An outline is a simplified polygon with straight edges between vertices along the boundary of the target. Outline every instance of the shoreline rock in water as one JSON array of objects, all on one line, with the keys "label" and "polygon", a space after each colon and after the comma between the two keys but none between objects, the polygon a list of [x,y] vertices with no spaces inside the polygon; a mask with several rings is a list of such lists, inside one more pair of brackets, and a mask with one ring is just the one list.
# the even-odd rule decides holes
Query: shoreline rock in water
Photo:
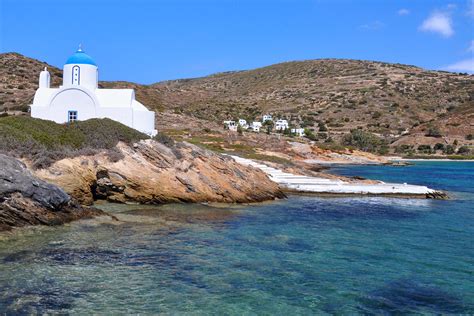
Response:
[{"label": "shoreline rock in water", "polygon": [[10,230],[14,227],[20,227],[30,225],[58,225],[83,218],[89,218],[101,215],[105,215],[105,213],[97,209],[82,207],[61,189],[54,185],[48,183],[33,176],[23,163],[14,158],[0,154],[0,231]]},{"label": "shoreline rock in water", "polygon": [[46,181],[56,184],[82,204],[92,204],[94,200],[104,200],[121,203],[134,202],[145,204],[152,204],[178,202],[207,202],[242,203],[266,201],[285,197],[279,186],[268,178],[266,174],[260,170],[239,164],[230,157],[218,154],[186,142],[173,144],[168,146],[153,140],[143,140],[130,146],[120,142],[116,148],[123,157],[114,163],[104,154],[85,156],[60,160],[47,169],[37,170],[36,175]]}]

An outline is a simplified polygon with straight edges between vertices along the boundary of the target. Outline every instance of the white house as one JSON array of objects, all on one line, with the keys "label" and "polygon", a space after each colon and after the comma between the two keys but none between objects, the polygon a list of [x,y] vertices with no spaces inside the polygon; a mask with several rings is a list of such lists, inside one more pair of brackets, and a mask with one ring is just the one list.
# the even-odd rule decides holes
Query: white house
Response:
[{"label": "white house", "polygon": [[246,120],[244,119],[239,119],[239,122],[238,122],[241,127],[245,129],[247,129],[249,126]]},{"label": "white house", "polygon": [[262,122],[268,121],[272,121],[273,120],[272,115],[263,115]]},{"label": "white house", "polygon": [[135,93],[133,89],[98,89],[98,67],[91,57],[80,48],[67,60],[63,68],[63,85],[56,88],[50,88],[50,75],[46,68],[40,73],[39,86],[35,94],[31,110],[32,117],[54,121],[58,123],[63,123],[94,118],[109,118],[142,132],[152,136],[157,134],[155,127],[155,114],[135,99]]},{"label": "white house", "polygon": [[260,132],[260,128],[262,127],[262,123],[260,122],[252,122],[252,125],[251,123],[250,128],[255,132]]},{"label": "white house", "polygon": [[276,121],[275,126],[275,130],[284,130],[288,129],[289,125],[288,127],[288,121],[283,119],[280,119]]},{"label": "white house", "polygon": [[305,135],[305,133],[304,128],[292,128],[291,131],[291,133],[296,135],[300,137],[306,136]]},{"label": "white house", "polygon": [[235,121],[231,120],[227,120],[223,122],[226,127],[231,131],[237,131],[237,126]]}]

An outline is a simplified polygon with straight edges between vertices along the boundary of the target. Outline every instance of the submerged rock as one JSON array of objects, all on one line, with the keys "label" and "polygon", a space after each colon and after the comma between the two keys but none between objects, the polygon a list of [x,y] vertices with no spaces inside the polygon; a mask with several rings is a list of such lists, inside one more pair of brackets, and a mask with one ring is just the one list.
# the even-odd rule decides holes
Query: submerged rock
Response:
[{"label": "submerged rock", "polygon": [[22,226],[31,225],[56,225],[78,219],[104,214],[102,211],[83,207],[78,204],[65,192],[57,186],[48,183],[33,176],[23,163],[11,157],[0,154],[0,231]]},{"label": "submerged rock", "polygon": [[78,157],[71,159],[64,159],[57,162],[47,169],[37,170],[36,175],[49,182],[57,184],[73,197],[84,204],[91,204],[94,200],[103,199],[114,202],[137,202],[147,204],[175,202],[256,202],[286,197],[277,184],[269,179],[265,173],[255,168],[239,164],[229,157],[218,154],[188,143],[178,143],[168,146],[152,140],[145,140],[130,146],[123,143],[118,144],[117,149],[124,157],[118,161],[112,163],[105,154]]}]

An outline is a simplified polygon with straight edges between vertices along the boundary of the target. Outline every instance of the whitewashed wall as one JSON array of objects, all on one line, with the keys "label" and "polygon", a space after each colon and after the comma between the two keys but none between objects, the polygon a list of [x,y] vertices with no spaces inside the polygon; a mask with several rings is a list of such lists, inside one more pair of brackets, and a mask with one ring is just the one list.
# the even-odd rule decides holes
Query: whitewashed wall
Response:
[{"label": "whitewashed wall", "polygon": [[73,77],[73,70],[74,66],[78,66],[80,70],[80,86],[83,86],[89,89],[93,90],[97,89],[98,85],[98,69],[96,66],[87,64],[81,64],[77,65],[73,64],[66,64],[63,68],[63,86],[69,86],[73,85],[72,79]]},{"label": "whitewashed wall", "polygon": [[[77,111],[77,120],[85,120],[93,118],[109,118],[135,129],[152,136],[156,135],[155,124],[155,116],[154,112],[150,111],[142,104],[135,100],[135,93],[133,89],[98,89],[98,69],[96,66],[87,64],[65,64],[63,70],[63,85],[59,88],[49,88],[48,77],[49,73],[44,70],[40,76],[40,86],[37,90],[31,108],[31,116],[37,118],[45,119],[54,121],[58,123],[64,123],[68,122],[68,111]],[[75,83],[73,79],[74,67],[79,67],[79,79]]]}]

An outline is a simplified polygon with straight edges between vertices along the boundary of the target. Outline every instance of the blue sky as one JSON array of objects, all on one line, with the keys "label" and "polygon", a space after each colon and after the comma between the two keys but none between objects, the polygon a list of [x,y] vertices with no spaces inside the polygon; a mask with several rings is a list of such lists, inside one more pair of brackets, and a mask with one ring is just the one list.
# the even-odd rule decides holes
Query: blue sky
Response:
[{"label": "blue sky", "polygon": [[382,61],[415,65],[428,69],[439,69],[463,72],[474,72],[474,0],[444,1],[433,0],[385,1],[381,0],[349,1],[345,0],[277,1],[185,0],[154,1],[150,0],[120,1],[98,0],[0,0],[0,51],[20,53],[60,67],[81,42],[84,49],[99,64],[101,80],[123,80],[144,83],[151,83],[163,80],[201,76],[221,71],[250,69],[284,61],[325,58],[346,58]]}]

